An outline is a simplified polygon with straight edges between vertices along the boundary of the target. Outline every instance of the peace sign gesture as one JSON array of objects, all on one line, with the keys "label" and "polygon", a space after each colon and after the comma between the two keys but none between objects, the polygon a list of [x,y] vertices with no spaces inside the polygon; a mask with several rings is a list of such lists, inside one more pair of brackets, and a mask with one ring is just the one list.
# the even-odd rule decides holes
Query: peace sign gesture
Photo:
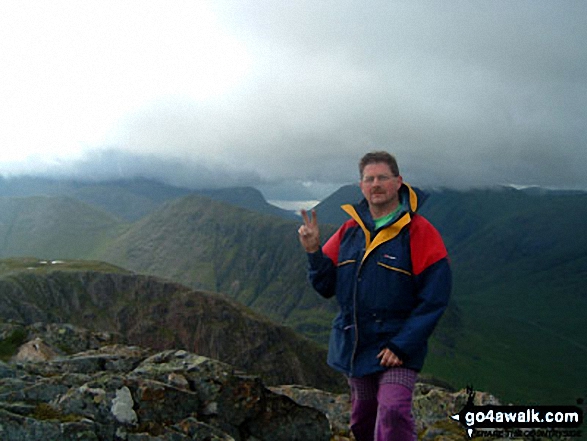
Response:
[{"label": "peace sign gesture", "polygon": [[320,247],[320,243],[319,230],[316,211],[312,210],[309,217],[307,211],[302,209],[301,212],[304,222],[298,230],[300,242],[306,251],[306,252],[311,253],[318,251]]}]

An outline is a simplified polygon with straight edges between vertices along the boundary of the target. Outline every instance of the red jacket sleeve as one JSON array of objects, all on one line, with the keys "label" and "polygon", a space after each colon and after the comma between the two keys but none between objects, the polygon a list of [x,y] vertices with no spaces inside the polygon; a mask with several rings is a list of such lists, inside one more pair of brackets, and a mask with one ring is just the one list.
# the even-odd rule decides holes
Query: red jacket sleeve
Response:
[{"label": "red jacket sleeve", "polygon": [[338,264],[338,256],[341,242],[347,230],[352,227],[358,225],[355,220],[348,220],[329,238],[322,248],[324,254],[330,258],[335,266],[339,265]]},{"label": "red jacket sleeve", "polygon": [[427,268],[444,258],[447,258],[447,251],[440,234],[430,222],[418,214],[414,214],[410,224],[410,238],[411,252],[412,270],[414,275],[419,275]]}]

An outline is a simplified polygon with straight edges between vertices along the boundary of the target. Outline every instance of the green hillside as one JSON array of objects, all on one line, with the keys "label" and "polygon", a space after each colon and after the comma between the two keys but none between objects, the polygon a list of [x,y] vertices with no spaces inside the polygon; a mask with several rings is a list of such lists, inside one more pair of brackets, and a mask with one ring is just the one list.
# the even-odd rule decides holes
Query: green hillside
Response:
[{"label": "green hillside", "polygon": [[47,259],[87,258],[103,245],[119,234],[123,226],[120,219],[104,211],[74,199],[59,197],[36,196],[24,198],[0,198],[0,257],[35,256]]},{"label": "green hillside", "polygon": [[[569,403],[587,393],[587,384],[582,367],[587,364],[587,232],[585,217],[587,213],[587,195],[536,195],[507,191],[492,205],[504,208],[503,212],[497,213],[487,204],[485,221],[467,238],[454,243],[454,265],[456,269],[455,294],[470,322],[467,327],[487,346],[483,353],[490,355],[485,363],[477,362],[478,372],[484,372],[484,382],[496,392],[513,395],[522,388],[531,392],[527,399],[535,396],[544,401],[564,400]],[[507,392],[496,376],[507,378],[506,384],[516,384],[516,390]],[[480,353],[476,346],[467,348],[469,354]],[[448,236],[454,239],[458,232],[454,231]]]},{"label": "green hillside", "polygon": [[226,293],[240,302],[262,312],[272,318],[289,324],[324,342],[327,336],[334,310],[332,302],[322,301],[306,282],[306,257],[300,250],[297,238],[297,223],[231,206],[196,195],[192,195],[165,204],[161,209],[135,223],[95,257],[111,262],[138,272],[151,274],[177,281],[191,287]]},{"label": "green hillside", "polygon": [[25,272],[32,271],[37,275],[46,275],[56,271],[65,272],[93,271],[97,272],[112,273],[130,274],[131,272],[127,270],[105,262],[84,260],[50,261],[42,260],[31,257],[25,257],[23,258],[16,258],[0,259],[0,279]]}]

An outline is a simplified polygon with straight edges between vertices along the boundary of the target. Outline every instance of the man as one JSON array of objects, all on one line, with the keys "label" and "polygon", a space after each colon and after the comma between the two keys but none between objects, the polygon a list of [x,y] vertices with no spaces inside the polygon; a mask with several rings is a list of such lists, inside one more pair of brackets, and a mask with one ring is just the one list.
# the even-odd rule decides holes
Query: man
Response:
[{"label": "man", "polygon": [[416,436],[411,411],[412,395],[417,374],[422,368],[427,350],[427,341],[447,306],[451,287],[451,274],[446,250],[438,231],[417,212],[424,199],[424,194],[403,182],[395,158],[387,152],[370,152],[362,158],[359,165],[361,190],[365,199],[355,205],[343,205],[343,210],[351,216],[321,248],[316,212],[301,211],[305,223],[299,228],[299,240],[308,254],[310,280],[314,288],[325,298],[336,296],[341,309],[334,321],[329,344],[328,364],[348,376],[351,389],[351,428],[357,441],[414,440]]}]

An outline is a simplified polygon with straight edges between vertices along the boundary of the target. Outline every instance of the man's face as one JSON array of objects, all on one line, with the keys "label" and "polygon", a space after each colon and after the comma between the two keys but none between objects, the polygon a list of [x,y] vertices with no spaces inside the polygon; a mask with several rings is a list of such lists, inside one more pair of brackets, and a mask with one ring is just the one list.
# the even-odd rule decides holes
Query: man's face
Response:
[{"label": "man's face", "polygon": [[395,177],[386,163],[373,163],[365,166],[363,170],[363,175],[360,184],[361,189],[370,206],[382,210],[394,210],[399,200],[398,191],[402,184],[402,180],[401,176]]}]

